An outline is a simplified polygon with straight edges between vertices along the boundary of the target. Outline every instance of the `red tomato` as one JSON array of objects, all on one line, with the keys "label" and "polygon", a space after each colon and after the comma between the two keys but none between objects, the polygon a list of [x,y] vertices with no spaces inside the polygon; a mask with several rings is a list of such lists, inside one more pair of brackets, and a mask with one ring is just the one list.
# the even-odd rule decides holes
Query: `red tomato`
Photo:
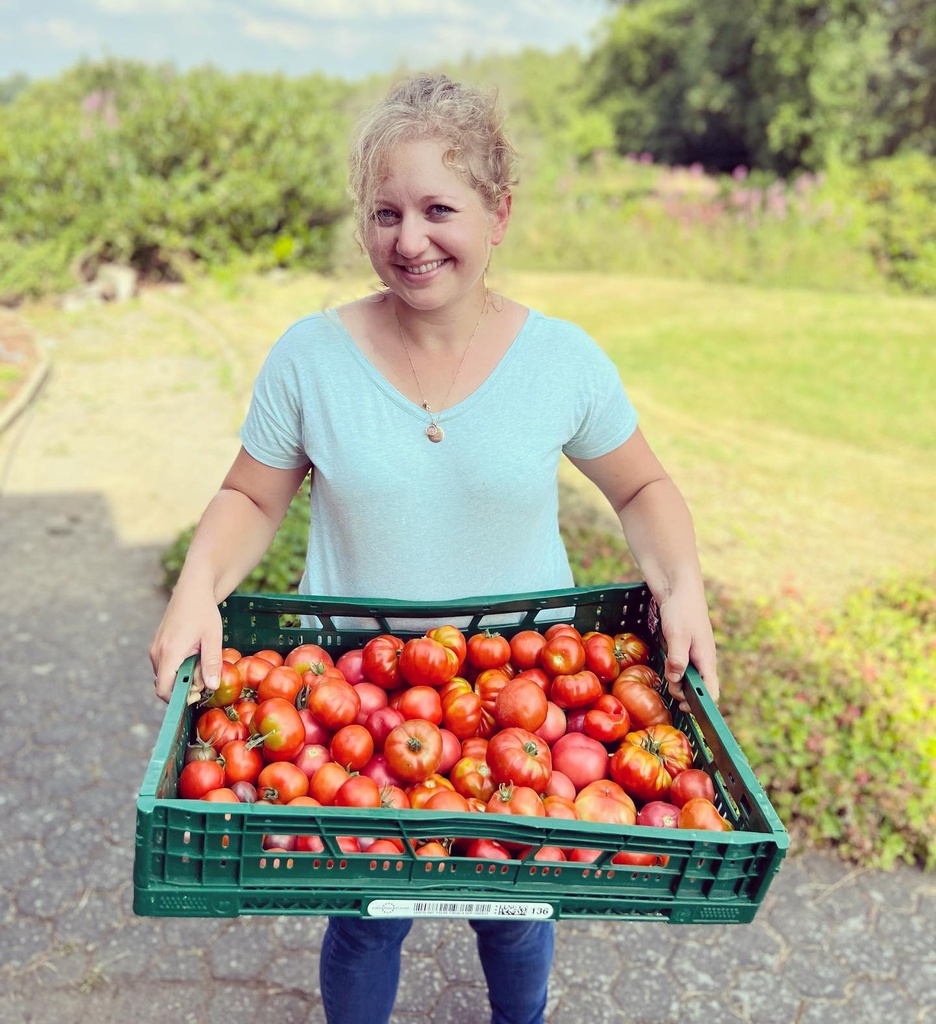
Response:
[{"label": "red tomato", "polygon": [[666,801],[654,800],[644,804],[638,812],[636,824],[641,826],[673,828],[677,827],[680,807]]},{"label": "red tomato", "polygon": [[680,809],[678,819],[678,827],[720,831],[732,831],[733,829],[729,821],[723,817],[712,802],[703,797],[695,797],[688,800]]},{"label": "red tomato", "polygon": [[487,813],[542,817],[546,816],[544,803],[537,792],[530,787],[518,786],[511,784],[500,784],[487,804]]},{"label": "red tomato", "polygon": [[529,731],[518,727],[509,727],[496,733],[489,741],[485,758],[490,768],[496,784],[511,783],[519,787],[527,787],[540,794],[546,789],[552,770],[552,760],[549,745]]},{"label": "red tomato", "polygon": [[614,744],[623,739],[630,729],[630,716],[620,701],[610,693],[601,694],[586,712],[583,719],[583,733],[605,744]]},{"label": "red tomato", "polygon": [[222,649],[221,656],[223,661],[227,661],[232,664],[236,664],[241,658],[243,656],[241,651],[234,648],[228,647]]},{"label": "red tomato", "polygon": [[235,662],[236,666],[244,681],[245,686],[255,691],[267,673],[273,667],[269,661],[256,655],[247,655]]},{"label": "red tomato", "polygon": [[376,808],[381,806],[381,797],[379,785],[372,779],[363,775],[353,775],[341,784],[334,797],[333,806],[346,807],[367,807]]},{"label": "red tomato", "polygon": [[430,798],[441,789],[454,793],[454,787],[449,780],[437,773],[433,774],[409,787],[406,791],[407,796],[413,809],[423,809]]},{"label": "red tomato", "polygon": [[434,858],[450,856],[449,850],[439,841],[432,840],[416,848],[414,852],[416,856]]},{"label": "red tomato", "polygon": [[333,667],[334,661],[330,653],[317,644],[304,644],[293,649],[285,656],[284,664],[297,670],[300,676],[311,669],[315,670],[316,666]]},{"label": "red tomato", "polygon": [[296,707],[283,698],[272,698],[259,704],[251,722],[250,732],[262,736],[263,753],[267,761],[291,761],[297,756],[305,742],[305,726]]},{"label": "red tomato", "polygon": [[378,838],[369,844],[364,852],[376,856],[395,856],[403,852],[403,846],[402,841],[390,838]]},{"label": "red tomato", "polygon": [[404,789],[396,785],[385,785],[381,785],[381,799],[383,808],[398,809],[410,809],[411,805],[408,797]]},{"label": "red tomato", "polygon": [[538,729],[533,730],[535,734],[541,737],[551,746],[567,731],[568,721],[565,711],[552,701],[547,701],[547,717]]},{"label": "red tomato", "polygon": [[715,799],[715,790],[713,780],[705,770],[690,768],[674,776],[669,797],[670,801],[680,808],[690,799],[694,797],[703,797],[714,803]]},{"label": "red tomato", "polygon": [[392,772],[386,759],[382,753],[375,753],[365,766],[361,769],[360,773],[373,779],[380,786],[400,786],[403,781]]},{"label": "red tomato", "polygon": [[481,859],[511,860],[511,854],[503,845],[495,840],[484,838],[478,838],[471,841],[464,850],[463,856]]},{"label": "red tomato", "polygon": [[411,686],[441,687],[454,677],[459,667],[457,652],[428,636],[406,640],[399,658],[399,675]]},{"label": "red tomato", "polygon": [[329,761],[324,764],[314,773],[309,781],[308,793],[324,806],[331,806],[341,785],[351,777],[350,773],[342,766],[333,761]]},{"label": "red tomato", "polygon": [[569,777],[564,773],[554,768],[551,774],[549,782],[544,792],[544,795],[558,795],[573,800],[576,794],[576,788]]},{"label": "red tomato", "polygon": [[332,759],[328,747],[317,743],[306,743],[293,761],[309,778],[325,763]]},{"label": "red tomato", "polygon": [[633,632],[623,632],[614,636],[615,650],[619,665],[621,669],[625,668],[629,665],[649,662],[651,653],[649,645]]},{"label": "red tomato", "polygon": [[461,750],[462,756],[469,756],[481,759],[485,759],[489,739],[480,736],[468,737],[462,741]]},{"label": "red tomato", "polygon": [[209,791],[201,797],[202,800],[210,802],[230,802],[241,803],[240,799],[232,789],[224,787]]},{"label": "red tomato", "polygon": [[649,665],[641,663],[625,667],[617,676],[614,682],[638,682],[651,687],[658,692],[663,692],[663,683],[661,677]]},{"label": "red tomato", "polygon": [[257,706],[257,702],[251,699],[247,699],[242,697],[232,706],[238,718],[243,724],[249,728],[250,722]]},{"label": "red tomato", "polygon": [[333,731],[329,729],[315,717],[312,711],[307,708],[299,708],[299,713],[305,728],[305,742],[326,745],[330,743],[331,736]]},{"label": "red tomato", "polygon": [[388,705],[371,712],[365,722],[365,726],[372,736],[374,741],[374,749],[378,752],[382,751],[387,736],[393,728],[405,721],[404,714],[398,709]]},{"label": "red tomato", "polygon": [[602,684],[594,673],[586,669],[569,674],[558,674],[554,676],[550,690],[550,699],[561,708],[568,710],[589,707],[604,692]]},{"label": "red tomato", "polygon": [[443,754],[438,771],[442,774],[448,775],[448,773],[461,756],[461,745],[459,739],[450,730],[443,728],[440,728],[443,746]]},{"label": "red tomato", "polygon": [[360,710],[355,720],[357,724],[366,725],[366,720],[373,711],[388,705],[388,692],[372,683],[365,681],[351,684],[360,699]]},{"label": "red tomato", "polygon": [[184,799],[200,799],[210,791],[224,787],[224,769],[218,760],[213,761],[193,761],[183,766],[182,770],[179,776],[177,789],[179,798]]},{"label": "red tomato", "polygon": [[368,763],[374,752],[374,741],[372,736],[365,726],[352,723],[337,730],[332,738],[329,749],[331,759],[340,764],[350,772],[358,772]]},{"label": "red tomato", "polygon": [[443,711],[442,702],[439,690],[430,685],[414,684],[403,690],[397,698],[391,702],[403,715],[405,720],[416,719],[423,719],[441,725],[443,718]]},{"label": "red tomato", "polygon": [[339,670],[348,682],[355,686],[367,680],[363,669],[363,648],[356,648],[346,652],[339,657],[335,663],[335,667]]},{"label": "red tomato", "polygon": [[456,791],[465,797],[474,797],[487,802],[494,793],[495,785],[490,768],[485,760],[470,756],[466,756],[459,759],[450,771],[448,776]]},{"label": "red tomato", "polygon": [[417,719],[404,722],[393,729],[387,737],[384,746],[384,754],[392,771],[401,779],[407,782],[419,782],[436,772],[441,762],[443,750],[441,733],[438,726],[428,721]]},{"label": "red tomato", "polygon": [[286,804],[296,797],[308,795],[309,787],[309,779],[299,767],[287,761],[267,764],[260,773],[257,782],[257,787],[260,798],[276,804]]},{"label": "red tomato", "polygon": [[619,673],[619,664],[616,656],[615,641],[611,636],[603,633],[592,633],[584,640],[585,656],[585,668],[593,672],[602,683],[612,683]]},{"label": "red tomato", "polygon": [[274,666],[281,666],[284,662],[284,658],[278,651],[271,649],[265,649],[255,652],[255,656],[264,659]]},{"label": "red tomato", "polygon": [[403,647],[403,641],[389,634],[382,634],[366,642],[362,654],[362,670],[367,680],[387,690],[394,690],[400,684],[399,660]]},{"label": "red tomato", "polygon": [[225,744],[220,753],[223,760],[225,785],[229,787],[238,782],[247,782],[255,784],[260,773],[264,766],[264,761],[261,751],[255,746],[244,740],[235,740]]},{"label": "red tomato", "polygon": [[481,722],[482,708],[481,697],[464,678],[456,676],[443,687],[440,694],[442,710],[442,724],[460,739],[465,739],[475,734]]},{"label": "red tomato", "polygon": [[272,666],[257,687],[257,699],[260,703],[272,697],[280,697],[294,703],[303,685],[303,677],[296,669],[285,664],[278,666]]},{"label": "red tomato", "polygon": [[470,810],[467,799],[456,791],[440,788],[427,799],[422,805],[423,810],[466,813]]},{"label": "red tomato", "polygon": [[519,727],[533,732],[545,722],[548,710],[548,702],[545,692],[532,680],[515,677],[505,684],[496,697],[493,713],[496,724],[499,728]]},{"label": "red tomato", "polygon": [[[568,633],[556,633],[549,639],[540,652],[540,667],[550,676],[554,678],[560,675],[573,675],[581,671],[585,664],[585,649],[580,639]],[[550,699],[556,699],[550,691]]]},{"label": "red tomato", "polygon": [[460,671],[466,659],[467,649],[467,641],[462,631],[453,625],[443,625],[429,630],[426,635],[431,639],[440,643],[454,653],[457,661],[456,673]]},{"label": "red tomato", "polygon": [[627,791],[632,796],[642,801],[648,801],[667,798],[671,785],[672,779],[661,758],[651,751],[642,746],[630,743],[625,740],[610,758],[610,777]]},{"label": "red tomato", "polygon": [[500,668],[483,669],[474,680],[474,688],[480,698],[482,709],[493,716],[497,695],[511,680],[511,676]]},{"label": "red tomato", "polygon": [[307,699],[307,706],[317,720],[329,729],[335,731],[344,726],[354,723],[360,710],[361,700],[353,686],[345,681],[334,678],[325,678],[309,691]]},{"label": "red tomato", "polygon": [[624,742],[639,745],[659,757],[670,776],[674,777],[692,765],[693,751],[688,737],[679,729],[671,725],[661,724],[628,733]]},{"label": "red tomato", "polygon": [[232,708],[210,708],[203,712],[199,717],[196,727],[196,734],[203,741],[212,745],[219,753],[225,744],[235,739],[246,739],[249,733],[248,726],[241,721],[238,713]]},{"label": "red tomato", "polygon": [[226,661],[222,661],[219,686],[215,691],[205,691],[208,695],[203,703],[207,707],[224,707],[232,705],[240,698],[245,685],[243,678],[234,664]]},{"label": "red tomato", "polygon": [[633,825],[636,821],[636,808],[634,802],[621,786],[612,780],[603,779],[590,783],[579,792],[575,799],[575,805],[580,819],[588,821],[624,825]]},{"label": "red tomato", "polygon": [[669,861],[668,855],[662,855],[648,852],[628,851],[624,850],[617,853],[611,858],[611,863],[617,865],[627,865],[651,867],[666,866]]},{"label": "red tomato", "polygon": [[547,643],[545,636],[536,630],[528,629],[516,633],[510,640],[510,660],[514,667],[520,671],[535,668],[539,665],[539,654],[542,648]]},{"label": "red tomato", "polygon": [[618,698],[627,710],[633,727],[641,729],[658,724],[672,724],[672,716],[660,694],[647,685],[628,679],[622,681],[620,677],[612,684],[611,693]]},{"label": "red tomato", "polygon": [[569,732],[558,738],[554,743],[551,750],[554,770],[560,771],[570,778],[577,791],[589,783],[601,779],[607,778],[609,773],[609,754],[604,745],[582,733]]},{"label": "red tomato", "polygon": [[548,794],[543,799],[543,804],[546,816],[556,818],[568,820],[578,820],[579,816],[573,798],[556,794]]},{"label": "red tomato", "polygon": [[547,641],[551,640],[555,637],[563,635],[572,637],[582,642],[583,638],[582,634],[576,627],[569,623],[554,623],[546,629],[544,635]]},{"label": "red tomato", "polygon": [[511,649],[509,641],[500,634],[487,629],[471,636],[468,640],[466,651],[468,664],[479,670],[502,668],[511,658]]}]

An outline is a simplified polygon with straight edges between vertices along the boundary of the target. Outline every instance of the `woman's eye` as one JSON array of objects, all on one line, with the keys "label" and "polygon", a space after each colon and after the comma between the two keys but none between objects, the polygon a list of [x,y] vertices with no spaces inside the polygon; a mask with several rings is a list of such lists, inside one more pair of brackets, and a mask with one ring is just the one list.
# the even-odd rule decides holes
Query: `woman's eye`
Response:
[{"label": "woman's eye", "polygon": [[388,209],[381,209],[374,212],[374,221],[380,225],[385,225],[392,224],[396,217],[395,211]]},{"label": "woman's eye", "polygon": [[451,208],[442,204],[433,204],[429,209],[430,215],[438,217],[445,216],[453,212]]}]

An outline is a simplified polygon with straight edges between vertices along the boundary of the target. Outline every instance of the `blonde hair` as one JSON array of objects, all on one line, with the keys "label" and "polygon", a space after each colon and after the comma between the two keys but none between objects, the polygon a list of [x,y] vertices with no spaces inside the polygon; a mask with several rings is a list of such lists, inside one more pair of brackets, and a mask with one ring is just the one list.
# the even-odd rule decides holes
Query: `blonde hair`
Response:
[{"label": "blonde hair", "polygon": [[383,101],[367,112],[359,121],[353,140],[349,163],[349,189],[354,205],[358,230],[363,234],[373,215],[373,197],[384,174],[389,153],[399,144],[437,139],[447,147],[443,158],[446,165],[457,171],[478,194],[488,211],[493,213],[516,182],[513,173],[516,152],[506,136],[496,92],[459,85],[445,76],[416,75],[398,84]]}]

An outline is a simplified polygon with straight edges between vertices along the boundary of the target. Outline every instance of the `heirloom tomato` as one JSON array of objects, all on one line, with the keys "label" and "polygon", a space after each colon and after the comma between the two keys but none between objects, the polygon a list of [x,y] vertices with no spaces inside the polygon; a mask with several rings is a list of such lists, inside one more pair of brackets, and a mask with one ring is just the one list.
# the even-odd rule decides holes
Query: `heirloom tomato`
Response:
[{"label": "heirloom tomato", "polygon": [[354,723],[360,710],[361,700],[353,686],[345,681],[334,678],[325,678],[310,691],[306,699],[307,707],[319,722],[329,729],[335,731],[344,726]]},{"label": "heirloom tomato", "polygon": [[625,740],[612,755],[610,761],[610,777],[621,786],[630,795],[641,801],[667,799],[672,779],[661,758],[645,747],[630,743]]},{"label": "heirloom tomato", "polygon": [[518,787],[527,787],[540,794],[546,789],[552,770],[552,760],[549,746],[543,740],[527,730],[517,727],[508,727],[495,733],[489,741],[485,757],[496,784],[511,783]]},{"label": "heirloom tomato", "polygon": [[442,739],[443,754],[438,771],[442,774],[447,775],[451,769],[461,756],[461,743],[457,736],[448,729],[441,727],[440,732]]},{"label": "heirloom tomato", "polygon": [[369,682],[351,683],[360,700],[360,709],[355,720],[357,724],[365,725],[368,717],[375,710],[388,705],[388,691]]},{"label": "heirloom tomato", "polygon": [[544,635],[547,641],[551,640],[555,637],[562,635],[570,636],[582,642],[583,638],[582,633],[574,626],[570,623],[554,623],[546,629]]},{"label": "heirloom tomato", "polygon": [[437,858],[450,856],[449,850],[444,846],[442,842],[435,840],[431,840],[414,849],[414,854],[419,857]]},{"label": "heirloom tomato", "polygon": [[703,797],[695,797],[688,800],[680,809],[678,819],[678,827],[719,831],[732,831],[733,829],[729,821],[720,814],[714,803]]},{"label": "heirloom tomato", "polygon": [[486,737],[474,736],[463,740],[461,746],[461,752],[462,756],[469,756],[484,759],[486,755],[487,748],[489,741]]},{"label": "heirloom tomato", "polygon": [[532,680],[515,677],[506,684],[496,696],[493,714],[495,722],[501,729],[515,726],[533,732],[545,722],[548,710],[548,702],[545,692]]},{"label": "heirloom tomato", "polygon": [[245,687],[255,691],[266,674],[273,667],[270,662],[255,655],[245,655],[234,664],[243,679]]},{"label": "heirloom tomato", "polygon": [[630,729],[630,717],[622,703],[610,693],[602,693],[586,711],[583,718],[582,731],[587,735],[605,744],[617,743],[625,737]]},{"label": "heirloom tomato", "polygon": [[585,653],[585,668],[593,672],[602,683],[610,683],[617,677],[619,670],[616,654],[615,643],[612,637],[603,633],[592,633],[585,638],[583,642]]},{"label": "heirloom tomato", "polygon": [[400,654],[398,664],[399,675],[412,687],[421,686],[440,688],[455,676],[459,666],[457,652],[428,636],[424,636],[406,641]]},{"label": "heirloom tomato", "polygon": [[517,786],[512,783],[500,784],[488,802],[486,813],[492,813],[522,816],[545,817],[546,814],[543,801],[535,790],[529,787]]},{"label": "heirloom tomato", "polygon": [[433,686],[422,684],[413,684],[406,688],[395,698],[391,700],[391,705],[399,710],[406,720],[419,719],[430,721],[437,725],[441,725],[443,718],[443,709],[440,691]]},{"label": "heirloom tomato", "polygon": [[568,820],[578,820],[579,816],[574,802],[574,798],[556,794],[548,794],[543,797],[543,805],[546,816],[556,818]]},{"label": "heirloom tomato", "polygon": [[661,724],[628,733],[625,738],[625,742],[641,746],[660,758],[669,775],[673,778],[692,765],[693,753],[689,739],[681,730],[671,725]]},{"label": "heirloom tomato", "polygon": [[552,701],[548,701],[546,718],[541,726],[532,732],[544,739],[550,746],[566,732],[568,727],[568,721],[565,711]]},{"label": "heirloom tomato", "polygon": [[615,651],[618,662],[621,669],[633,664],[645,663],[649,661],[651,652],[648,643],[632,632],[623,632],[614,636]]},{"label": "heirloom tomato", "polygon": [[448,776],[456,791],[465,797],[476,797],[486,802],[494,793],[495,785],[490,768],[485,760],[467,756],[459,759],[451,769]]},{"label": "heirloom tomato", "polygon": [[423,809],[428,801],[433,795],[441,790],[455,792],[453,784],[445,777],[437,773],[433,774],[407,788],[406,794],[413,809]]},{"label": "heirloom tomato", "polygon": [[306,743],[293,761],[310,779],[315,772],[320,767],[331,759],[329,747],[318,743]]},{"label": "heirloom tomato", "polygon": [[521,671],[534,668],[539,665],[539,654],[546,641],[545,636],[536,630],[529,629],[519,631],[509,640],[510,652],[510,662],[515,668]]},{"label": "heirloom tomato", "polygon": [[470,809],[467,799],[456,791],[444,788],[440,788],[429,796],[422,804],[423,810],[468,813]]},{"label": "heirloom tomato", "polygon": [[232,708],[211,708],[206,710],[199,716],[196,727],[196,734],[203,741],[211,744],[219,754],[225,744],[233,740],[246,739],[249,732],[248,726],[240,720],[238,713]]},{"label": "heirloom tomato", "polygon": [[297,670],[301,677],[306,672],[319,666],[333,667],[334,663],[332,655],[318,644],[303,644],[291,650],[285,657],[284,664]]},{"label": "heirloom tomato", "polygon": [[404,642],[390,634],[382,634],[366,642],[362,654],[362,670],[367,680],[387,690],[393,690],[400,684],[399,661]]},{"label": "heirloom tomato", "polygon": [[347,681],[353,685],[365,682],[366,678],[363,668],[363,648],[354,648],[341,655],[335,663],[335,667],[340,671]]},{"label": "heirloom tomato", "polygon": [[384,753],[391,770],[397,777],[406,782],[419,782],[436,772],[441,762],[443,750],[443,743],[439,727],[426,720],[414,719],[405,721],[390,732],[384,743]]},{"label": "heirloom tomato", "polygon": [[230,647],[222,648],[221,656],[223,661],[227,661],[236,665],[243,655],[241,651],[235,648]]},{"label": "heirloom tomato", "polygon": [[484,838],[479,838],[471,841],[465,849],[463,855],[467,857],[483,859],[490,859],[511,860],[511,854],[502,844],[495,840]]},{"label": "heirloom tomato", "polygon": [[[585,664],[585,649],[580,639],[567,633],[557,633],[541,649],[539,657],[539,665],[548,675],[554,678],[560,675],[572,675],[581,671]],[[556,699],[550,691],[550,699]]]},{"label": "heirloom tomato", "polygon": [[566,710],[584,708],[590,706],[604,691],[603,687],[597,676],[591,671],[584,669],[570,674],[561,673],[554,676],[550,690],[550,699],[561,708]]},{"label": "heirloom tomato", "polygon": [[282,698],[272,698],[259,704],[251,722],[250,730],[252,734],[261,736],[264,755],[267,761],[292,761],[298,754],[305,743],[305,726],[297,709],[288,701]]},{"label": "heirloom tomato", "polygon": [[611,693],[618,698],[627,710],[633,727],[641,729],[658,724],[672,724],[672,716],[662,697],[653,689],[645,684],[628,680],[621,681],[620,677],[612,684]]},{"label": "heirloom tomato", "polygon": [[622,786],[611,780],[603,779],[592,782],[579,791],[574,801],[576,810],[581,820],[622,825],[633,825],[636,821],[637,811],[633,800]]},{"label": "heirloom tomato", "polygon": [[557,795],[565,797],[569,799],[574,799],[576,792],[576,788],[569,777],[564,773],[553,768],[549,782],[542,795]]},{"label": "heirloom tomato", "polygon": [[638,812],[636,823],[641,826],[675,828],[678,823],[679,807],[667,801],[653,800],[644,804]]},{"label": "heirloom tomato", "polygon": [[287,761],[267,764],[261,771],[257,780],[257,789],[260,798],[276,804],[286,804],[296,797],[307,795],[309,790],[309,778],[298,766]]},{"label": "heirloom tomato", "polygon": [[474,736],[480,724],[482,711],[481,698],[468,681],[461,677],[456,676],[441,690],[442,724],[461,740]]},{"label": "heirloom tomato", "polygon": [[370,712],[366,721],[365,726],[373,737],[375,751],[382,752],[387,735],[396,727],[405,720],[403,713],[398,709],[388,705]]},{"label": "heirloom tomato", "polygon": [[212,790],[203,795],[201,799],[208,802],[232,802],[241,803],[240,798],[231,788],[224,787]]},{"label": "heirloom tomato", "polygon": [[501,634],[488,630],[471,635],[467,642],[466,655],[468,664],[479,670],[500,668],[510,661],[511,649],[509,641]]},{"label": "heirloom tomato", "polygon": [[617,676],[613,683],[638,682],[648,686],[661,694],[663,690],[662,679],[656,671],[648,665],[642,663],[625,667]]},{"label": "heirloom tomato", "polygon": [[456,672],[460,671],[466,659],[467,649],[467,641],[462,631],[453,625],[443,625],[429,630],[426,635],[431,639],[438,642],[455,654],[457,663]]},{"label": "heirloom tomato", "polygon": [[475,679],[474,688],[480,697],[482,709],[493,716],[497,696],[500,692],[511,680],[511,676],[501,669],[495,668],[481,670]]},{"label": "heirloom tomato", "polygon": [[703,769],[689,768],[675,776],[670,792],[670,801],[681,808],[692,797],[703,797],[714,803],[715,799],[715,790],[712,778]]}]

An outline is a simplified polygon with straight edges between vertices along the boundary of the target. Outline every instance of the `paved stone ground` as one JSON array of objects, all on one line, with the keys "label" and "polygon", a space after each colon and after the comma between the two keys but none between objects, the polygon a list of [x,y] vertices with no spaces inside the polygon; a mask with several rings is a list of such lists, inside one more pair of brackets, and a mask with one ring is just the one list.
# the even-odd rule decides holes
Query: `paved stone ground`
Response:
[{"label": "paved stone ground", "polygon": [[[120,544],[110,494],[55,490],[48,479],[42,493],[0,493],[0,694],[0,1024],[186,1024],[321,1023],[316,964],[323,919],[290,917],[213,920],[139,918],[131,910],[136,795],[166,707],[153,696],[147,646],[163,607],[157,548]],[[675,926],[653,923],[559,922],[548,1024],[731,1024],[936,1024],[936,876],[905,867],[891,873],[854,871],[831,856],[788,856],[752,925]],[[488,1019],[485,990],[466,922],[419,921],[405,944],[402,982],[393,1024],[481,1024]],[[4,461],[40,460],[42,432],[29,429],[8,445]]]}]

